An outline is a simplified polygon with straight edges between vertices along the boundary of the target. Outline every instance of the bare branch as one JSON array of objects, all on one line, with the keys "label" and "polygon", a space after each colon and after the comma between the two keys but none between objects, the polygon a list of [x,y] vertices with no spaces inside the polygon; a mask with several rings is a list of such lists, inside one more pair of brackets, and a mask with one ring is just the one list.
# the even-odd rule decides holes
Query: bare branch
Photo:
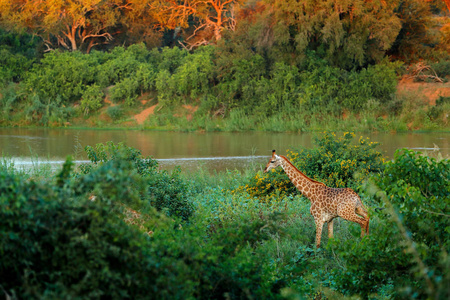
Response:
[{"label": "bare branch", "polygon": [[[411,78],[417,78],[423,80],[427,78],[429,78],[434,80],[437,82],[442,83],[444,82],[437,74],[429,65],[426,65],[422,62],[418,62],[420,63],[416,64],[415,68],[412,72]],[[433,73],[434,75],[425,74],[421,74],[424,72],[428,71],[429,71]]]},{"label": "bare branch", "polygon": [[204,45],[208,45],[210,43],[205,39],[203,37],[203,39],[194,43],[184,42],[178,41],[179,44],[185,49],[189,51],[200,46]]}]

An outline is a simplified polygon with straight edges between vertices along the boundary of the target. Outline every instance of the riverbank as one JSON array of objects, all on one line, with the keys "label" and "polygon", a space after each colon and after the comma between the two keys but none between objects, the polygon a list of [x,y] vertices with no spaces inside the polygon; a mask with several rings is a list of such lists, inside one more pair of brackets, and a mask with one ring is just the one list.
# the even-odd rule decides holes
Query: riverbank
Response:
[{"label": "riverbank", "polygon": [[[375,100],[368,103],[360,112],[352,112],[344,109],[340,115],[333,113],[323,113],[319,110],[315,112],[305,112],[294,110],[290,112],[284,112],[267,117],[248,115],[239,110],[232,112],[226,117],[221,116],[219,112],[212,115],[198,110],[199,106],[182,105],[170,111],[164,110],[163,106],[155,104],[155,99],[141,99],[142,106],[137,110],[131,110],[119,120],[114,121],[108,114],[108,107],[103,108],[97,115],[93,116],[87,120],[90,125],[101,128],[118,128],[179,131],[242,131],[295,132],[311,132],[327,130],[329,131],[384,132],[450,131],[449,113],[450,109],[450,82],[443,83],[416,81],[408,76],[404,76],[399,80],[395,97],[397,103],[388,109]],[[83,122],[76,124],[79,120],[72,125],[83,125]],[[109,102],[109,107],[116,106]]]},{"label": "riverbank", "polygon": [[217,57],[221,52],[213,47],[206,47],[192,53],[184,50],[167,48],[150,50],[140,43],[126,48],[119,47],[110,53],[100,52],[89,54],[65,52],[52,52],[45,55],[16,81],[5,82],[0,89],[0,126],[33,126],[54,127],[123,128],[151,130],[209,132],[220,131],[227,132],[250,131],[283,132],[347,131],[364,132],[402,132],[424,130],[449,130],[450,86],[446,60],[429,64],[426,68],[438,70],[438,76],[417,77],[415,70],[417,66],[406,66],[400,61],[383,60],[375,64],[360,68],[344,69],[310,53],[295,65],[285,61],[275,62],[255,54],[223,65]]},{"label": "riverbank", "polygon": [[[195,105],[183,105],[173,108],[167,108],[157,103],[156,99],[149,94],[142,95],[136,105],[132,107],[110,102],[107,94],[103,101],[103,107],[96,112],[86,115],[79,113],[79,102],[68,108],[72,111],[72,116],[63,122],[56,120],[43,127],[56,128],[118,130],[116,129],[137,130],[196,132],[233,132],[246,131],[291,132],[344,131],[369,132],[450,132],[449,114],[450,110],[450,82],[441,83],[431,82],[417,82],[410,78],[404,76],[398,83],[393,103],[389,107],[385,107],[376,100],[368,101],[364,108],[357,112],[344,110],[339,114],[331,112],[293,110],[289,112],[285,111],[268,116],[254,115],[248,115],[243,110],[235,109],[225,116],[219,112],[213,113],[200,109]],[[17,110],[7,119],[0,121],[3,127],[39,128],[43,125],[36,124],[24,115],[23,111]]]}]

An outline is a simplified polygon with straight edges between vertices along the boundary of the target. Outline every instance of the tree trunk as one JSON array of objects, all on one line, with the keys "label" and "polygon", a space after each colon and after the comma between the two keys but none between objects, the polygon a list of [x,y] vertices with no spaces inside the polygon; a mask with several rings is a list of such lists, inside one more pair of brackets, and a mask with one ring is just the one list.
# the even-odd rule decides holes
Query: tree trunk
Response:
[{"label": "tree trunk", "polygon": [[69,47],[66,43],[62,43],[67,45],[65,46],[70,50],[75,51],[79,48],[77,48],[76,36],[79,26],[77,22],[73,22],[75,23],[71,25],[73,26],[66,25],[66,31],[64,34],[65,37],[69,40],[70,44],[70,49]]},{"label": "tree trunk", "polygon": [[444,0],[445,3],[450,13],[450,0]]},{"label": "tree trunk", "polygon": [[77,28],[76,26],[72,26],[71,30],[69,35],[67,36],[70,41],[72,49],[72,51],[76,51],[77,49],[76,36]]}]

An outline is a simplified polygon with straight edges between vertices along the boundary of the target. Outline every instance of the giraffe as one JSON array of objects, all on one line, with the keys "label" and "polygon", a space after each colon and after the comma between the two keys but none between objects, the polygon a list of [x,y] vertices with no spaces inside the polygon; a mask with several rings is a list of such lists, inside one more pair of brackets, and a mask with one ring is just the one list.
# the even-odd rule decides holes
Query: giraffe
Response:
[{"label": "giraffe", "polygon": [[265,173],[279,166],[281,166],[291,181],[299,191],[311,201],[311,205],[310,212],[314,219],[316,227],[316,248],[320,247],[323,224],[327,222],[329,238],[333,238],[333,222],[336,217],[341,217],[347,220],[357,223],[361,226],[361,237],[369,233],[369,216],[361,201],[360,197],[351,188],[331,188],[322,183],[308,177],[294,166],[285,156],[278,156],[273,149],[271,158],[264,170]]}]

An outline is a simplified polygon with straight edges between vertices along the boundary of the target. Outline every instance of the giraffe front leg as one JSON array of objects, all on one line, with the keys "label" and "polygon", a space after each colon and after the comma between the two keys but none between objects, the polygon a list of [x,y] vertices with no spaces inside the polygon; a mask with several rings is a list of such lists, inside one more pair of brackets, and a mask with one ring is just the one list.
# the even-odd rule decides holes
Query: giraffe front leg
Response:
[{"label": "giraffe front leg", "polygon": [[327,225],[328,227],[328,236],[330,239],[333,238],[333,225],[334,219],[330,219],[332,220],[328,221]]},{"label": "giraffe front leg", "polygon": [[318,248],[320,247],[322,231],[324,222],[320,219],[316,220],[316,247]]}]

